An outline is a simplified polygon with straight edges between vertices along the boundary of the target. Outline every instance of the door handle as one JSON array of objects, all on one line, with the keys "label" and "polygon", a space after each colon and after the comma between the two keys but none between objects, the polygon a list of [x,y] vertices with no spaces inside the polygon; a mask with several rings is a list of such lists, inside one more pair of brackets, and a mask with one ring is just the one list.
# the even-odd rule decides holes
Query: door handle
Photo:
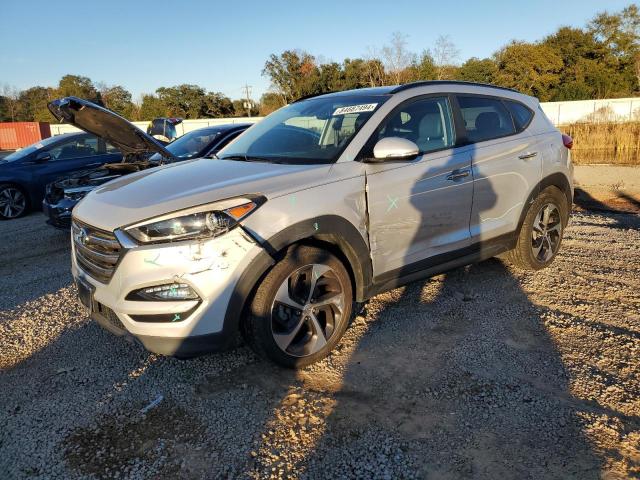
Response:
[{"label": "door handle", "polygon": [[469,176],[470,173],[469,170],[461,170],[455,169],[457,170],[453,170],[447,177],[447,180],[454,181]]},{"label": "door handle", "polygon": [[537,156],[537,152],[529,152],[524,154],[523,154],[518,157],[520,159],[528,159]]}]

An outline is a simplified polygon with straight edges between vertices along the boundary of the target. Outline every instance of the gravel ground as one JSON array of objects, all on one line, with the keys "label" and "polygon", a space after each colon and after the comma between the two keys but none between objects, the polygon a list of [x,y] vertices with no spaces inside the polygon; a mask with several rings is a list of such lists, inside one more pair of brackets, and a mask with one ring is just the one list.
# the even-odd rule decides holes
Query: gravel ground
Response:
[{"label": "gravel ground", "polygon": [[0,379],[0,478],[342,478],[576,478],[640,478],[640,216],[581,212],[574,216],[559,257],[549,269],[537,273],[519,272],[495,259],[374,297],[364,315],[357,317],[333,356],[300,372],[284,371],[255,358],[247,348],[187,361],[156,356],[105,332],[82,315],[71,284],[67,235],[48,228],[39,214],[0,224]]}]

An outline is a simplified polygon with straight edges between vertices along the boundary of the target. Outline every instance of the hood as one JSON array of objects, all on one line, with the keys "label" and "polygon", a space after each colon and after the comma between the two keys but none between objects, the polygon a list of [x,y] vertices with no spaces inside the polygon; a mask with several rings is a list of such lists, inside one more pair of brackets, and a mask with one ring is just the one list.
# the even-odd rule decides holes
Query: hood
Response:
[{"label": "hood", "polygon": [[271,198],[307,188],[324,183],[332,165],[287,165],[270,163],[204,159],[198,159],[177,163],[173,163],[124,176],[100,186],[87,195],[73,210],[74,217],[93,226],[109,231],[137,222],[172,212],[229,198],[251,194],[259,194]]},{"label": "hood", "polygon": [[158,153],[166,158],[174,159],[173,155],[164,148],[157,140],[150,136],[122,117],[111,111],[86,100],[75,97],[66,97],[52,101],[48,105],[50,112],[61,122],[71,124],[87,132],[100,137],[116,147],[124,154]]}]

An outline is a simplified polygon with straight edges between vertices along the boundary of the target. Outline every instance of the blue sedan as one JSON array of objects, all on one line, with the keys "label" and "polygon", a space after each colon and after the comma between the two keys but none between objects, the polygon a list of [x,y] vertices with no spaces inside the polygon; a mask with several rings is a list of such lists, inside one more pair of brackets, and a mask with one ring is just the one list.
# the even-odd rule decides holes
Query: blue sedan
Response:
[{"label": "blue sedan", "polygon": [[45,139],[0,159],[0,220],[18,218],[33,208],[40,206],[45,193],[45,186],[59,178],[80,170],[99,166],[106,163],[122,161],[122,154],[114,147],[94,135],[82,132],[66,134]]}]

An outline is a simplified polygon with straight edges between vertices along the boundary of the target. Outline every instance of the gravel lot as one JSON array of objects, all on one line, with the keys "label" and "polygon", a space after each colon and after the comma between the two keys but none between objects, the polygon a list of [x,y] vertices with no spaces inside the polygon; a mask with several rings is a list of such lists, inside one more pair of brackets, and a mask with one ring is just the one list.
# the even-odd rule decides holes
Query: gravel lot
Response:
[{"label": "gravel lot", "polygon": [[535,274],[515,271],[497,259],[461,269],[378,296],[349,329],[337,352],[325,361],[297,373],[281,370],[255,358],[246,347],[189,361],[158,357],[107,333],[83,316],[70,281],[68,236],[45,225],[41,214],[0,224],[0,434],[0,478],[261,478],[265,477],[326,478],[617,478],[640,477],[640,215],[582,213],[575,214],[558,259],[549,269]]}]

